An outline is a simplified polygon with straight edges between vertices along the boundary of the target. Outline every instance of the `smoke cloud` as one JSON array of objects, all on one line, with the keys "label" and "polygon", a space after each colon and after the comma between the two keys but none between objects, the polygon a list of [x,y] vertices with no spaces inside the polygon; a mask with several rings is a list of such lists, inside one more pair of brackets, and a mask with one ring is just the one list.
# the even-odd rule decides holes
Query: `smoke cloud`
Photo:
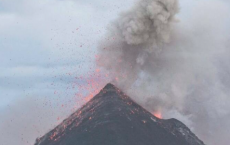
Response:
[{"label": "smoke cloud", "polygon": [[101,52],[100,57],[98,61],[99,66],[102,66],[113,73],[115,72],[117,78],[122,78],[126,77],[125,83],[119,83],[125,85],[124,87],[128,88],[134,83],[138,76],[142,71],[147,69],[148,65],[151,61],[151,59],[156,57],[160,52],[164,44],[168,43],[170,39],[170,30],[171,24],[175,21],[174,17],[178,10],[178,4],[176,0],[164,0],[160,1],[152,0],[144,0],[136,4],[133,9],[125,13],[122,13],[119,19],[113,23],[111,27],[109,28],[110,30],[106,40],[102,42],[100,46]]},{"label": "smoke cloud", "polygon": [[[208,1],[204,0],[195,2],[191,2],[188,0],[181,2],[194,4],[190,9],[183,9],[179,12],[178,0],[141,0],[129,10],[121,14],[108,28],[108,33],[98,46],[99,50],[99,58],[97,62],[98,66],[104,68],[105,71],[112,76],[111,81],[121,88],[136,101],[152,112],[162,111],[164,118],[176,118],[180,120],[190,127],[205,143],[212,145],[224,145],[228,144],[228,138],[230,130],[230,126],[229,122],[230,116],[230,101],[229,97],[230,79],[230,68],[228,64],[230,61],[230,43],[228,42],[230,38],[229,32],[230,14],[229,7],[227,2],[214,0]],[[178,13],[178,21],[176,17]]]}]

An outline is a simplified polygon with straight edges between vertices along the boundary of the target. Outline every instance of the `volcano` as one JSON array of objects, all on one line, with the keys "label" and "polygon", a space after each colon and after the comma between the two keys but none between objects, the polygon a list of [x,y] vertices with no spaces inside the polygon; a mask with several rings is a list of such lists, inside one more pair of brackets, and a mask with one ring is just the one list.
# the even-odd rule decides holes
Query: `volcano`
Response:
[{"label": "volcano", "polygon": [[71,115],[55,128],[42,137],[37,139],[35,145],[205,145],[202,141],[198,139],[195,134],[191,132],[189,128],[179,121],[175,119],[167,119],[169,120],[160,119],[156,117],[139,105],[112,84],[107,84],[100,92],[81,108]]}]

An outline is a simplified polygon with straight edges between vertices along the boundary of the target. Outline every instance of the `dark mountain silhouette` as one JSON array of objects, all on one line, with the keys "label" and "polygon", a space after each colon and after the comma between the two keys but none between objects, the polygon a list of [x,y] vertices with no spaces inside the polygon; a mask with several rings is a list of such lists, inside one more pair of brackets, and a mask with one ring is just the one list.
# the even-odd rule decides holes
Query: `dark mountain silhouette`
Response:
[{"label": "dark mountain silhouette", "polygon": [[55,128],[46,134],[42,137],[37,139],[35,145],[204,145],[204,143],[195,136],[184,124],[179,121],[175,119],[164,120],[156,117],[147,111],[136,103],[117,88],[113,84],[108,84],[97,95],[81,108],[74,113],[68,118]]}]

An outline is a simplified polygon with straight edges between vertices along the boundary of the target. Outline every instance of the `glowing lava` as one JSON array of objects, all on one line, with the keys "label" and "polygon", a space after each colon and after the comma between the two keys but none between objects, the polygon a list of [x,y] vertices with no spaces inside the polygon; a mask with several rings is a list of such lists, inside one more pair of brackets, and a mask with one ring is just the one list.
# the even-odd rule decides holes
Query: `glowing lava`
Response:
[{"label": "glowing lava", "polygon": [[152,114],[154,115],[154,116],[158,118],[162,119],[162,113],[160,112],[156,112]]}]

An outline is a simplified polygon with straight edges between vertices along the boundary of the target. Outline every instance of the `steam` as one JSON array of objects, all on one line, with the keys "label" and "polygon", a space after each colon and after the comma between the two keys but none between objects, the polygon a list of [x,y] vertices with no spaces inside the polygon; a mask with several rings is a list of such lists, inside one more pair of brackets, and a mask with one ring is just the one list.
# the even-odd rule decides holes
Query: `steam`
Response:
[{"label": "steam", "polygon": [[[112,77],[112,81],[121,88],[129,95],[151,112],[162,112],[164,118],[176,118],[180,120],[190,127],[206,143],[211,145],[220,144],[227,144],[230,127],[228,121],[230,118],[230,101],[229,96],[230,80],[229,75],[230,69],[227,62],[230,62],[229,43],[230,36],[227,32],[229,31],[228,25],[230,21],[229,10],[224,1],[212,0],[208,2],[205,1],[193,2],[194,6],[190,11],[193,12],[185,17],[180,18],[180,22],[175,18],[179,11],[178,0],[141,0],[128,11],[121,14],[108,28],[108,33],[99,45],[99,54],[98,65],[106,70]],[[216,129],[221,128],[220,123],[225,127],[220,132],[216,132]]]}]

